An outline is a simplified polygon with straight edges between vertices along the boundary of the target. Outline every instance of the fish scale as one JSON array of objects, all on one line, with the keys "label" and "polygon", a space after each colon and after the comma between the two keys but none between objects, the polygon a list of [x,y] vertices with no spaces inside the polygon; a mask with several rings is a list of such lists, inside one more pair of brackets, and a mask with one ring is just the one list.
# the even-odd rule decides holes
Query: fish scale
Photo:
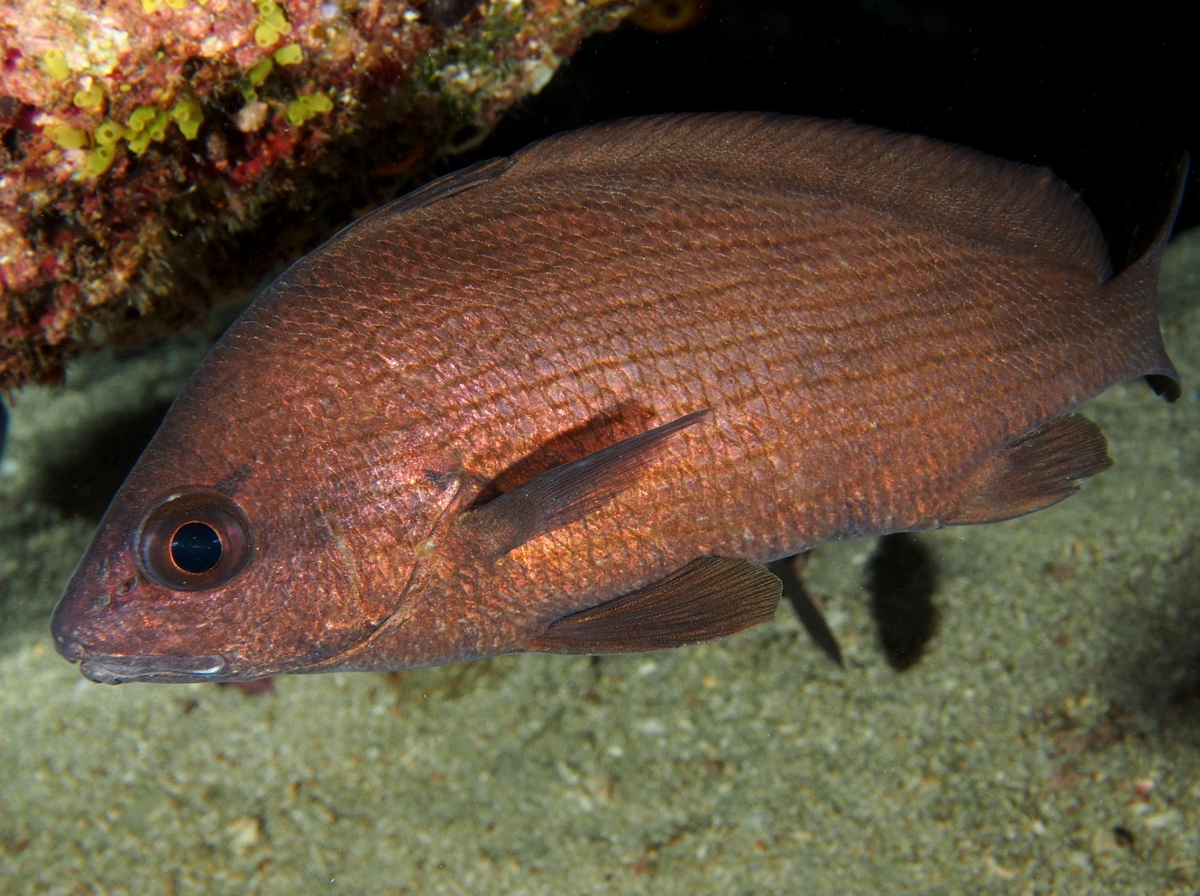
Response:
[{"label": "fish scale", "polygon": [[[1048,506],[1109,465],[1100,430],[1073,413],[1079,403],[1118,381],[1143,374],[1170,396],[1179,391],[1154,318],[1153,277],[1171,222],[1142,260],[1113,280],[1098,226],[1078,197],[1049,173],[922,138],[836,122],[745,114],[648,118],[582,130],[448,176],[366,217],[284,273],[233,325],[186,388],[110,509],[54,617],[57,646],[97,681],[237,680],[290,671],[409,668],[524,650],[622,653],[711,640],[770,618],[782,584],[762,564],[833,539],[1006,518]],[[185,521],[201,539],[194,555],[175,545]]]}]

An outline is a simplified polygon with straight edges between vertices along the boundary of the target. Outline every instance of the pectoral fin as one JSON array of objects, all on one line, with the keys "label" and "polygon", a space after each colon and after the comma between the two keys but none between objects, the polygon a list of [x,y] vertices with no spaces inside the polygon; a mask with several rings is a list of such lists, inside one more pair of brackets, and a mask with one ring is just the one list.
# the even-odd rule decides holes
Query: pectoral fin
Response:
[{"label": "pectoral fin", "polygon": [[964,500],[944,524],[970,524],[1007,520],[1053,505],[1075,492],[1081,479],[1098,474],[1112,465],[1104,435],[1095,423],[1078,414],[1069,414],[1047,424],[1005,448],[973,475],[964,491]]},{"label": "pectoral fin", "polygon": [[603,654],[628,653],[663,649],[720,639],[772,618],[781,593],[781,581],[761,565],[742,560],[707,557],[696,560],[660,581],[597,606],[560,618],[526,647],[530,650],[568,654]]},{"label": "pectoral fin", "polygon": [[705,408],[550,470],[507,492],[466,515],[463,523],[478,532],[481,547],[494,556],[500,556],[537,537],[575,522],[598,509],[635,483],[648,465],[658,458],[670,438],[710,414],[712,409]]}]

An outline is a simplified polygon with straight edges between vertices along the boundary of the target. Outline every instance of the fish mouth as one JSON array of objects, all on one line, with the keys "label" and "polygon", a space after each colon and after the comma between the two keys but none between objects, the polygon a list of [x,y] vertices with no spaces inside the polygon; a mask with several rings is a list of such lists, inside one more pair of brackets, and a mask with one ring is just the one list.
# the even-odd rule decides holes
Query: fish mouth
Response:
[{"label": "fish mouth", "polygon": [[117,684],[137,681],[167,683],[210,682],[227,680],[232,674],[229,662],[220,655],[175,656],[98,655],[82,660],[80,668],[83,676],[91,681],[104,684]]}]

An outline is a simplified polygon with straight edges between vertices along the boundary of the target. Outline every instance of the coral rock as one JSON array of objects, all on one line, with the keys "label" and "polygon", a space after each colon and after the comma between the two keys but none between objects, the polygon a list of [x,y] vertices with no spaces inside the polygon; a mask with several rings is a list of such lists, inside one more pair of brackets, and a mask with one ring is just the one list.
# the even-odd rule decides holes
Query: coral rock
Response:
[{"label": "coral rock", "polygon": [[0,388],[56,377],[66,357],[103,342],[131,343],[175,329],[231,290],[244,289],[290,256],[313,245],[348,217],[410,185],[441,155],[475,145],[515,100],[544,86],[558,65],[590,32],[615,26],[632,7],[631,0],[503,0],[414,4],[408,0],[0,0]]}]

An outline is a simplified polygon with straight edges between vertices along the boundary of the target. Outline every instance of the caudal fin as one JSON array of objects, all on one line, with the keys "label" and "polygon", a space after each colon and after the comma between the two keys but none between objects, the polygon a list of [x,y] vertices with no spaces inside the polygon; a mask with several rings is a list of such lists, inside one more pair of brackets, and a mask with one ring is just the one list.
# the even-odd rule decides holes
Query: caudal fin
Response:
[{"label": "caudal fin", "polygon": [[1182,199],[1190,159],[1185,152],[1173,164],[1171,172],[1170,199],[1151,243],[1138,259],[1102,286],[1102,293],[1108,306],[1121,308],[1126,316],[1132,311],[1135,319],[1123,322],[1138,349],[1130,359],[1130,376],[1143,375],[1153,390],[1172,402],[1181,395],[1180,378],[1163,345],[1157,314],[1157,288],[1162,256],[1169,240]]}]

